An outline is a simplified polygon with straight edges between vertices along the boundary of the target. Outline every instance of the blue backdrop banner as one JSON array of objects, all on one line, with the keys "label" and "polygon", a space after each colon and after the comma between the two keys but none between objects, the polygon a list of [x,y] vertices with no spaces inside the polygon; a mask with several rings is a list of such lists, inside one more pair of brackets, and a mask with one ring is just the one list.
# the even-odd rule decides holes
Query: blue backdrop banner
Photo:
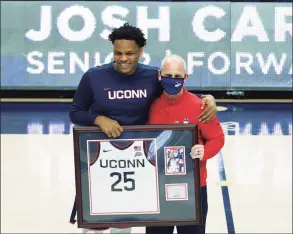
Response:
[{"label": "blue backdrop banner", "polygon": [[180,55],[186,60],[189,77],[186,87],[196,90],[225,90],[229,89],[278,90],[292,90],[292,3],[249,3],[211,2],[110,2],[47,1],[13,1],[9,2],[1,2],[1,89],[75,89],[85,71],[89,68],[98,64],[108,63],[113,60],[112,45],[108,40],[108,36],[112,28],[121,26],[124,22],[128,22],[142,29],[148,40],[140,62],[152,65],[159,66],[163,57],[170,53],[175,53]]}]

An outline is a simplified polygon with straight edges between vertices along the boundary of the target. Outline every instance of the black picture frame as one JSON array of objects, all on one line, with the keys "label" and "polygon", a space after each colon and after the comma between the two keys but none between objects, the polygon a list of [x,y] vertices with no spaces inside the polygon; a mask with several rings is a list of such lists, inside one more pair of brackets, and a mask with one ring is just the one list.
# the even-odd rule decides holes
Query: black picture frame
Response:
[{"label": "black picture frame", "polygon": [[[198,126],[195,124],[176,124],[172,125],[147,125],[123,126],[123,132],[119,138],[108,138],[99,127],[90,127],[74,126],[73,131],[75,171],[76,198],[77,206],[77,223],[79,228],[94,228],[117,227],[162,226],[191,225],[202,224],[202,218],[200,184],[200,168],[198,159],[192,160],[189,154],[192,146],[198,143]],[[137,143],[143,144],[143,150],[139,145],[136,149],[142,150],[139,154],[144,153],[145,158],[139,160],[147,160],[153,162],[147,158],[155,158],[156,193],[157,206],[153,206],[155,197],[153,188],[155,182],[150,179],[140,183],[136,181],[140,178],[154,178],[151,176],[145,175],[126,181],[136,183],[136,187],[131,196],[131,191],[120,191],[123,186],[119,189],[119,193],[100,188],[109,184],[109,189],[114,185],[109,183],[108,172],[112,170],[119,171],[124,169],[109,169],[110,163],[117,160],[108,160],[109,156],[105,157],[100,148],[107,144],[113,146],[116,140],[116,144],[128,141],[132,144]],[[144,206],[144,203],[149,203],[148,207],[153,207],[154,212],[150,214],[147,212],[140,211],[136,214],[122,214],[122,209],[137,209],[134,207]],[[93,210],[118,209],[118,205],[121,211],[111,214],[105,214],[93,215]],[[91,169],[95,164],[91,165],[95,160],[99,160],[100,164],[96,163],[98,169]],[[127,156],[122,150],[117,152],[121,153],[120,157],[127,157],[130,155],[128,150]],[[115,200],[108,199],[111,195],[116,196]],[[93,172],[100,174],[100,176],[91,176]],[[109,162],[109,164],[102,166],[102,162]],[[134,170],[147,170],[134,168]],[[117,157],[115,153],[111,156]],[[173,168],[170,166],[173,161]],[[135,147],[130,152],[134,152]],[[145,193],[141,192],[144,188]],[[132,186],[131,183],[126,186]],[[115,203],[118,199],[119,203]],[[123,184],[123,179],[120,178]],[[123,206],[128,208],[121,208]]]}]

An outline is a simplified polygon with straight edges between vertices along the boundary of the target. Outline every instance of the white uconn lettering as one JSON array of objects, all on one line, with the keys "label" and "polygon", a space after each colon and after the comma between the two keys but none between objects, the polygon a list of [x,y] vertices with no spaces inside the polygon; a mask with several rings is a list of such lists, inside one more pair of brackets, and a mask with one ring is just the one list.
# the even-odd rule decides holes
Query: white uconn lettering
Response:
[{"label": "white uconn lettering", "polygon": [[124,90],[112,91],[108,91],[108,98],[111,99],[132,99],[141,98],[145,98],[147,97],[147,93],[146,89],[142,90]]}]

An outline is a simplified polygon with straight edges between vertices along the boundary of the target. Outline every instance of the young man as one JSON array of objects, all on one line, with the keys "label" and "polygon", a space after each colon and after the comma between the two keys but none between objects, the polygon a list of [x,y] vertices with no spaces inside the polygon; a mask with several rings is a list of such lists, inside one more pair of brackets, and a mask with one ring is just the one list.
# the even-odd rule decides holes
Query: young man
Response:
[{"label": "young man", "polygon": [[[185,61],[180,57],[176,55],[169,55],[162,61],[161,70],[161,74],[159,77],[164,90],[163,94],[152,104],[149,116],[149,124],[175,124],[194,123],[198,124],[199,132],[199,144],[193,146],[190,155],[193,159],[198,158],[200,159],[200,179],[202,199],[202,209],[204,225],[197,225],[177,226],[177,234],[205,234],[205,225],[208,207],[207,198],[207,186],[206,182],[207,174],[206,166],[207,160],[216,155],[224,145],[224,134],[218,119],[216,118],[207,123],[200,123],[196,117],[201,112],[201,100],[196,96],[186,90],[183,86],[188,76],[185,74],[186,68]],[[146,227],[146,234],[173,234],[174,226],[170,226],[166,227]]]},{"label": "young man", "polygon": [[[154,67],[149,66],[138,63],[140,57],[143,53],[143,49],[146,44],[146,40],[141,30],[128,24],[125,24],[121,27],[113,30],[109,37],[113,45],[114,62],[89,69],[83,76],[77,88],[69,114],[71,122],[77,125],[88,126],[98,125],[107,136],[115,138],[120,136],[123,130],[122,125],[143,125],[147,123],[149,110],[151,103],[160,96],[163,90],[158,78],[158,69]],[[209,121],[215,117],[217,112],[214,98],[210,95],[206,95],[201,101],[201,105],[207,107],[202,113],[198,113],[197,118],[202,121]],[[71,222],[75,223],[76,208],[74,204],[71,218]]]},{"label": "young man", "polygon": [[[162,87],[158,79],[158,68],[149,66],[138,63],[140,57],[143,53],[143,49],[146,44],[146,40],[141,30],[126,24],[124,26],[113,30],[109,37],[114,46],[114,62],[89,69],[83,76],[78,86],[74,97],[69,116],[72,123],[85,126],[96,125],[100,127],[109,137],[116,137],[120,136],[122,129],[121,125],[127,125],[146,124],[150,105],[162,92]],[[210,95],[206,95],[201,101],[202,106],[207,105],[207,108],[198,116],[201,121],[209,121],[215,117],[217,112],[214,98]]]}]

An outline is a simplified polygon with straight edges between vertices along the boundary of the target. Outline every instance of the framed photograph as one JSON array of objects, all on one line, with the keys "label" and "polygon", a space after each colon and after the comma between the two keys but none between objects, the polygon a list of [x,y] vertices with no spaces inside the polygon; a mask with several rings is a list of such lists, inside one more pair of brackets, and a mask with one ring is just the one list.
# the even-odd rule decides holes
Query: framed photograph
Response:
[{"label": "framed photograph", "polygon": [[185,146],[168,146],[164,147],[165,169],[165,174],[168,175],[185,175],[186,173],[186,169],[185,150]]},{"label": "framed photograph", "polygon": [[191,147],[198,143],[198,127],[194,124],[157,125],[124,126],[122,135],[117,138],[109,138],[97,127],[85,127],[73,126],[76,188],[77,220],[78,227],[85,228],[153,226],[202,224],[200,185],[199,160],[192,160],[190,156]]}]

